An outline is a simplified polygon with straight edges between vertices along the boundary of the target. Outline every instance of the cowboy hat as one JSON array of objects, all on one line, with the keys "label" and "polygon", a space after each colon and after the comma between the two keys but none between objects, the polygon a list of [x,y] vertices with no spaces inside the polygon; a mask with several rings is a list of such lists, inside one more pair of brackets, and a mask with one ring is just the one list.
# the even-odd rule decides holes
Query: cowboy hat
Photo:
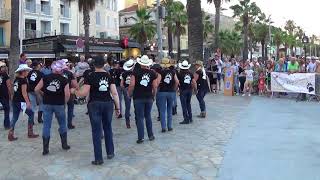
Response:
[{"label": "cowboy hat", "polygon": [[197,61],[193,64],[203,66],[203,61],[197,60],[199,61]]},{"label": "cowboy hat", "polygon": [[26,71],[30,71],[33,69],[27,66],[29,65],[25,64],[20,64],[16,71],[14,72],[18,73],[16,72]]},{"label": "cowboy hat", "polygon": [[160,65],[165,68],[171,67],[172,65],[171,61],[170,60],[170,59],[165,57],[165,58],[162,59]]},{"label": "cowboy hat", "polygon": [[134,60],[130,59],[131,60],[126,61],[123,66],[123,68],[125,71],[129,71],[130,70],[134,67],[135,63]]},{"label": "cowboy hat", "polygon": [[54,64],[53,62],[51,66],[52,70],[59,72],[60,72],[65,69],[69,67],[66,66],[66,63],[62,60],[57,60],[59,61],[55,61]]},{"label": "cowboy hat", "polygon": [[179,63],[179,68],[182,69],[189,69],[191,66],[191,64],[187,63],[189,62],[185,60],[181,63]]},{"label": "cowboy hat", "polygon": [[0,62],[0,67],[5,66],[6,66],[6,63],[5,63],[1,61]]},{"label": "cowboy hat", "polygon": [[150,59],[149,59],[147,55],[143,55],[141,58],[137,59],[137,61],[140,65],[144,66],[148,66],[152,65],[153,61]]}]

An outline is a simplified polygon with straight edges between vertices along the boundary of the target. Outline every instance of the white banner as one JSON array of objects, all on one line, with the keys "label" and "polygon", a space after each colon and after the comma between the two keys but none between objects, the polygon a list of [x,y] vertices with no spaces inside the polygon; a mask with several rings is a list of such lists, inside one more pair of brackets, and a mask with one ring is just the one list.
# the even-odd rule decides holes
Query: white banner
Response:
[{"label": "white banner", "polygon": [[272,72],[271,75],[271,91],[276,92],[289,92],[298,93],[315,94],[315,73],[298,73],[290,74],[290,75],[286,73]]}]

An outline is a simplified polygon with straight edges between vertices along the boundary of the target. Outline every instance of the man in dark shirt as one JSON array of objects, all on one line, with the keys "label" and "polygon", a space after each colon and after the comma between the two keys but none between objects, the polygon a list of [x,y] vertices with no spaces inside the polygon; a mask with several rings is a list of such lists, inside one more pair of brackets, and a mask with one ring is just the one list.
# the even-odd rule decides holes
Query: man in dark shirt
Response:
[{"label": "man in dark shirt", "polygon": [[10,106],[9,102],[12,96],[12,92],[10,91],[11,87],[11,81],[9,78],[9,77],[5,71],[6,65],[5,63],[0,61],[0,103],[2,104],[4,111],[4,127],[6,130],[10,129],[10,116],[9,118],[10,110]]},{"label": "man in dark shirt", "polygon": [[204,99],[205,96],[209,89],[209,87],[207,81],[207,76],[204,68],[203,67],[203,62],[201,61],[196,61],[195,65],[196,69],[196,71],[194,74],[194,81],[196,82],[197,86],[197,94],[196,96],[199,102],[199,104],[201,112],[199,116],[198,117],[202,118],[206,118],[206,105]]},{"label": "man in dark shirt", "polygon": [[120,62],[116,60],[113,60],[113,66],[111,70],[110,68],[110,74],[114,81],[117,89],[119,98],[120,106],[120,116],[119,114],[118,118],[122,118],[122,101],[124,92],[124,88],[123,88],[119,85],[121,85],[121,76],[123,72],[124,72],[122,67],[120,67]]}]

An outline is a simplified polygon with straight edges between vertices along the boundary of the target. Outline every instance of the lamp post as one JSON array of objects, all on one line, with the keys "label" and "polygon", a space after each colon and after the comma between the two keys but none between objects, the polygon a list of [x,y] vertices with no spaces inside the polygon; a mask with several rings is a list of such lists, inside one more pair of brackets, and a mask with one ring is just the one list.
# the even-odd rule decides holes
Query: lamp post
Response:
[{"label": "lamp post", "polygon": [[306,65],[307,61],[306,63],[307,55],[306,46],[309,42],[309,37],[304,34],[302,41],[302,42],[304,45],[304,49],[305,63],[305,72],[307,72],[307,63]]}]

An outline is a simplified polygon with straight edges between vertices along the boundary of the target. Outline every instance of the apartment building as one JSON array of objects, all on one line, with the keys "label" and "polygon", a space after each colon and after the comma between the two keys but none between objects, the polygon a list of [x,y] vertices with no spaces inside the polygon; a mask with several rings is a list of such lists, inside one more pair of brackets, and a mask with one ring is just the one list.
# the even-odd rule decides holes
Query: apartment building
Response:
[{"label": "apartment building", "polygon": [[10,38],[9,34],[10,35],[11,28],[10,24],[11,14],[11,2],[8,0],[0,0],[0,48],[7,47],[9,47]]}]

